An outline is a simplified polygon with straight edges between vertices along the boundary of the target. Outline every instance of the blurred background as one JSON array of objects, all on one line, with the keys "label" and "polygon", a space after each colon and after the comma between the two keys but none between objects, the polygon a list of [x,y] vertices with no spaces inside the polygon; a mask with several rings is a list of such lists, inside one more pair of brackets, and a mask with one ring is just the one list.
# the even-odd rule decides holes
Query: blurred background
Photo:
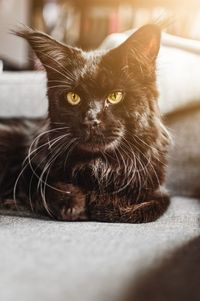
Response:
[{"label": "blurred background", "polygon": [[0,58],[4,63],[4,70],[28,70],[33,68],[30,58],[32,55],[24,41],[9,34],[9,30],[14,28],[21,23],[26,24],[51,35],[55,38],[68,44],[80,47],[84,49],[92,49],[98,47],[107,35],[116,32],[122,32],[132,28],[138,27],[153,20],[162,19],[162,17],[172,17],[174,21],[165,29],[169,33],[188,38],[200,40],[200,32],[199,28],[200,18],[200,0],[100,0],[4,0],[0,0]]},{"label": "blurred background", "polygon": [[[43,118],[47,115],[48,105],[45,72],[1,72],[2,60],[4,70],[34,70],[34,57],[27,43],[22,39],[9,34],[10,29],[15,29],[22,23],[47,33],[60,41],[88,50],[98,47],[109,34],[126,31],[138,27],[154,20],[161,20],[168,17],[171,21],[165,32],[188,39],[181,44],[176,37],[173,44],[162,45],[158,71],[159,107],[173,138],[173,146],[170,150],[166,186],[174,197],[168,210],[163,217],[154,223],[136,225],[93,223],[63,223],[38,219],[0,216],[0,301],[45,301],[54,300],[64,301],[68,300],[73,301],[115,300],[130,283],[130,298],[122,300],[158,301],[200,301],[200,258],[199,219],[200,205],[199,199],[200,191],[200,141],[199,137],[200,129],[200,0],[0,0],[0,118],[8,117]],[[10,162],[0,162],[4,171]],[[21,212],[22,216],[30,213]],[[5,151],[1,146],[0,151]]]}]

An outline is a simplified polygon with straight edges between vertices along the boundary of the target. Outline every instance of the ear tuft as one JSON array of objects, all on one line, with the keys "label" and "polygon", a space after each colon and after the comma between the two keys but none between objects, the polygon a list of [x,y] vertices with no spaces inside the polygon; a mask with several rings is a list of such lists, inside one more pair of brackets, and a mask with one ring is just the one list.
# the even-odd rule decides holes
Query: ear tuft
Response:
[{"label": "ear tuft", "polygon": [[145,59],[150,62],[155,60],[157,56],[159,51],[160,45],[161,32],[160,27],[154,24],[149,24],[142,27],[138,30],[130,37],[129,36],[128,40],[124,42],[134,51],[135,55]]},{"label": "ear tuft", "polygon": [[23,27],[18,30],[12,32],[14,33],[14,34],[27,40],[39,59],[46,69],[48,71],[49,69],[53,70],[54,67],[58,68],[62,63],[64,59],[67,64],[67,60],[69,60],[71,55],[73,55],[74,51],[74,48],[64,45],[64,44],[57,41],[46,34],[38,31],[36,31],[28,27],[23,26]]},{"label": "ear tuft", "polygon": [[122,58],[126,57],[130,58],[130,62],[134,62],[136,60],[140,62],[140,63],[149,64],[154,63],[159,51],[160,45],[161,32],[160,27],[154,24],[150,24],[142,27],[132,34],[127,40],[117,47],[113,49],[110,50],[110,53],[114,55]]}]

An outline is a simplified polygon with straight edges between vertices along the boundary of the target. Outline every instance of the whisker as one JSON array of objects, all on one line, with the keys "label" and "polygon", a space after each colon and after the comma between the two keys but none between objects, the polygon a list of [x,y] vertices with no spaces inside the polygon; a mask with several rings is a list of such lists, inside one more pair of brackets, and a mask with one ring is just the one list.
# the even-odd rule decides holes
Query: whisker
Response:
[{"label": "whisker", "polygon": [[[22,169],[18,175],[15,182],[13,190],[13,198],[16,205],[17,207],[17,195],[16,197],[17,187],[18,183],[21,177],[30,163],[30,161],[29,161],[32,155],[37,152],[40,149],[47,145],[49,142],[46,143],[33,150],[32,149],[34,145],[37,141],[38,144],[38,141],[43,135],[58,131],[58,130],[65,129],[67,128],[65,127],[59,127],[61,128],[52,129],[45,131],[36,136],[36,137],[32,142],[29,148],[27,157],[24,160],[22,164],[23,168]],[[32,157],[31,161],[33,159]]]},{"label": "whisker", "polygon": [[[56,155],[51,161],[51,162],[48,163],[48,167],[44,169],[48,170],[46,174],[46,176],[44,180],[40,181],[40,190],[43,202],[45,206],[45,208],[50,215],[52,215],[48,207],[46,200],[46,187],[49,186],[47,183],[51,168],[53,167],[53,165],[58,157],[67,150],[67,148],[61,149],[63,148],[61,144],[61,146],[58,151]],[[51,185],[52,190],[53,189],[57,191],[66,193],[66,191],[61,190]],[[44,172],[42,176],[41,174],[41,178],[43,178],[44,174]],[[43,185],[43,191],[42,188],[42,183]],[[71,143],[70,147],[72,145]]]},{"label": "whisker", "polygon": [[48,90],[58,88],[62,88],[66,89],[67,88],[66,85],[54,85],[56,86],[51,86],[46,89]]}]

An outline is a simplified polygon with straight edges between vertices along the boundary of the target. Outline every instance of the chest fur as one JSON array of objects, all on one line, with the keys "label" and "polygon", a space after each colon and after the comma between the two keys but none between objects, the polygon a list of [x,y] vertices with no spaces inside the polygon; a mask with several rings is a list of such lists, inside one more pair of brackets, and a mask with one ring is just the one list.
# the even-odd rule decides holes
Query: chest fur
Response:
[{"label": "chest fur", "polygon": [[73,183],[78,185],[87,190],[92,191],[96,191],[110,193],[123,191],[126,188],[131,185],[135,182],[137,177],[137,173],[134,166],[129,162],[121,164],[118,162],[109,162],[108,160],[96,159],[84,164],[78,164],[73,168],[72,175],[72,179]]}]

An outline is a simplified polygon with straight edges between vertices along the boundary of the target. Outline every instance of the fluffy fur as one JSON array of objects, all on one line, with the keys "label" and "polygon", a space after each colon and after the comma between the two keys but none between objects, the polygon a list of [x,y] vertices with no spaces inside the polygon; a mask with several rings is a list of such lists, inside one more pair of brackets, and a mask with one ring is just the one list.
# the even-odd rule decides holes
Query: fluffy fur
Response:
[{"label": "fluffy fur", "polygon": [[[0,131],[0,162],[7,162],[8,167],[1,169],[1,176],[0,195],[2,200],[9,199],[14,195],[17,203],[22,203],[36,211],[47,213],[54,218],[61,220],[94,220],[112,222],[147,222],[155,220],[164,212],[168,205],[169,199],[161,185],[164,179],[167,147],[169,143],[168,134],[161,120],[157,102],[158,93],[156,88],[155,63],[160,44],[160,31],[157,25],[146,25],[133,34],[126,42],[114,49],[107,51],[97,51],[86,52],[63,44],[40,32],[34,31],[28,28],[16,33],[28,41],[43,65],[47,71],[48,83],[47,90],[49,102],[48,119],[30,121],[24,120],[2,121]],[[107,95],[114,91],[122,91],[124,100],[117,104],[112,104],[107,101]],[[76,92],[81,98],[80,104],[73,106],[68,103],[66,99],[67,92]]]}]

